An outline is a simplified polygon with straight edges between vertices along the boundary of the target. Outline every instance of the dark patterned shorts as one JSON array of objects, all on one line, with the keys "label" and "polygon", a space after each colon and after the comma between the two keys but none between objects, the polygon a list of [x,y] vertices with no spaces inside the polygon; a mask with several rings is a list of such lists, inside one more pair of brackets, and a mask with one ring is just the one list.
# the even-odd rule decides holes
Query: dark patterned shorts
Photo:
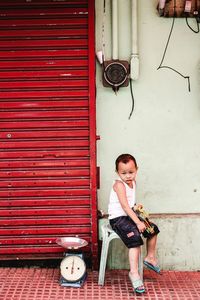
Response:
[{"label": "dark patterned shorts", "polygon": [[[128,248],[134,248],[143,245],[143,241],[141,237],[141,235],[137,227],[137,226],[129,216],[122,216],[112,219],[110,219],[110,224],[112,228],[119,236],[124,243]],[[156,224],[152,223],[150,224],[154,226],[154,235],[157,235],[160,232]],[[152,237],[153,235],[151,235],[145,230],[143,234],[142,233],[143,237],[147,238],[147,239]]]}]

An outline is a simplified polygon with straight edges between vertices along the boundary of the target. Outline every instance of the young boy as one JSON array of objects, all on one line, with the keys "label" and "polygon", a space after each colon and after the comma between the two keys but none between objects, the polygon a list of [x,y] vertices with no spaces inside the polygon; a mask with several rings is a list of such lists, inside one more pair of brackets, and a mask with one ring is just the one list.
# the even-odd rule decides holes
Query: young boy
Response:
[{"label": "young boy", "polygon": [[145,289],[139,274],[138,269],[139,258],[141,250],[141,245],[143,245],[143,241],[140,234],[147,238],[147,254],[144,260],[144,264],[153,271],[160,273],[160,269],[157,264],[156,253],[156,248],[157,234],[159,233],[159,229],[155,224],[151,223],[154,228],[154,235],[149,235],[143,222],[139,219],[134,211],[138,208],[142,208],[141,204],[136,205],[135,194],[136,185],[137,163],[134,157],[129,154],[121,154],[116,160],[116,171],[119,177],[114,183],[110,195],[108,210],[110,224],[113,229],[120,237],[124,243],[129,249],[129,261],[130,267],[129,278],[136,293],[144,293]]}]

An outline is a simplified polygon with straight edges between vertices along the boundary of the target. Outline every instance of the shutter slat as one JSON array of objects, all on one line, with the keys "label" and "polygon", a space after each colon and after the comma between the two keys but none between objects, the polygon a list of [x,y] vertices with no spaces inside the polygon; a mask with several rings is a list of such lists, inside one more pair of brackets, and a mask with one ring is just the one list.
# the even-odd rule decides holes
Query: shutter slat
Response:
[{"label": "shutter slat", "polygon": [[0,225],[7,226],[19,226],[24,225],[29,226],[36,225],[40,226],[41,225],[50,225],[48,224],[55,225],[73,225],[89,225],[90,223],[90,217],[86,218],[82,217],[81,219],[79,218],[64,218],[66,217],[60,218],[56,218],[50,217],[52,218],[37,218],[39,219],[33,218],[26,218],[4,219],[0,219]]},{"label": "shutter slat", "polygon": [[[85,79],[79,80],[81,79],[75,79],[71,80],[67,79],[68,80],[50,81],[25,81],[27,82],[17,81],[13,82],[11,81],[7,82],[7,81],[0,82],[0,88],[2,91],[9,90],[11,89],[9,88],[18,89],[28,90],[32,89],[36,90],[40,90],[48,88],[50,89],[71,88],[77,88],[78,85],[81,88],[87,88],[88,86],[88,79],[83,80]],[[8,108],[6,104],[5,102],[5,108]],[[70,103],[71,106],[74,103]],[[3,106],[3,103],[0,104]]]},{"label": "shutter slat", "polygon": [[62,16],[62,14],[65,18],[67,15],[82,14],[87,14],[87,8],[81,7],[83,8],[74,7],[70,8],[70,7],[66,8],[59,8],[43,9],[39,8],[35,9],[33,7],[30,11],[30,9],[23,8],[15,9],[1,9],[1,18],[11,18],[15,17],[17,18],[21,17],[20,18],[26,17],[24,18],[33,17],[41,17],[43,18],[47,16],[54,16],[52,17],[58,16]]},{"label": "shutter slat", "polygon": [[4,29],[8,30],[18,29],[18,27],[21,27],[21,29],[27,28],[28,27],[36,29],[37,28],[46,28],[50,29],[51,28],[55,28],[59,26],[66,26],[70,27],[72,26],[79,27],[86,26],[87,24],[87,17],[86,13],[84,18],[82,14],[82,17],[78,16],[73,18],[63,18],[39,19],[4,19],[0,19],[0,29]]},{"label": "shutter slat", "polygon": [[56,150],[54,149],[50,151],[51,150],[38,150],[30,151],[32,150],[26,151],[24,150],[20,151],[16,149],[15,150],[14,152],[10,152],[0,151],[0,158],[5,159],[25,159],[29,158],[33,159],[42,158],[47,159],[50,157],[62,158],[65,157],[67,158],[76,156],[86,158],[84,157],[89,157],[89,150],[87,149],[73,149],[69,148],[68,150],[64,149],[60,150],[61,149]]},{"label": "shutter slat", "polygon": [[37,197],[37,199],[28,199],[24,200],[19,198],[18,199],[0,200],[0,204],[2,208],[7,206],[8,207],[25,207],[23,206],[30,207],[40,207],[59,206],[63,207],[68,206],[73,206],[71,205],[78,206],[87,205],[87,207],[90,203],[90,201],[89,197],[82,196],[74,198],[75,197],[68,197],[68,199],[63,199],[60,197],[56,199],[46,199]]},{"label": "shutter slat", "polygon": [[10,120],[9,119],[9,123],[5,121],[0,120],[0,129],[4,130],[3,131],[7,129],[18,129],[22,128],[23,129],[27,128],[28,129],[32,128],[39,129],[50,128],[53,130],[55,130],[55,128],[74,128],[72,127],[78,128],[87,127],[88,125],[88,120],[81,120],[83,119],[75,120],[71,119],[71,120],[64,121],[66,120],[58,120],[60,121],[54,120],[41,120],[41,122],[31,120],[33,121],[31,122],[21,120],[23,121],[19,122],[21,123]]},{"label": "shutter slat", "polygon": [[[1,139],[5,139],[12,138],[12,140],[15,139],[23,139],[46,138],[44,139],[51,138],[67,138],[71,137],[76,138],[88,137],[88,130],[77,130],[75,129],[71,131],[64,131],[60,130],[59,132],[57,131],[48,131],[48,132],[44,130],[45,131],[17,131],[13,132],[11,136],[9,136],[9,131],[0,133],[0,137]],[[1,162],[0,164],[1,166]]]},{"label": "shutter slat", "polygon": [[[78,231],[80,233],[78,234],[85,233],[91,233],[91,229],[90,226],[72,226],[74,227],[67,225],[60,226],[56,225],[58,226],[37,227],[31,226],[33,227],[28,228],[26,227],[20,228],[22,227],[12,228],[8,229],[4,227],[4,229],[0,228],[0,235],[5,235],[5,234],[9,236],[24,235],[28,235],[26,236],[33,235],[43,235],[50,234],[55,236],[56,234],[58,237],[58,233],[60,234],[64,234],[68,235],[73,234],[73,235],[77,234]],[[30,251],[32,250],[31,248]]]},{"label": "shutter slat", "polygon": [[[27,169],[44,168],[51,168],[55,169],[56,167],[59,168],[63,168],[74,167],[78,168],[83,167],[89,167],[89,159],[85,158],[86,159],[82,159],[77,157],[74,160],[71,156],[70,160],[64,159],[66,160],[61,159],[57,160],[55,159],[53,160],[51,155],[47,156],[47,160],[27,160],[22,160],[24,161],[18,160],[19,161],[14,160],[14,161],[9,160],[5,161],[0,161],[0,170],[7,169],[11,169],[9,168],[15,169],[15,168],[19,169],[29,168]],[[2,184],[0,181],[0,185]]]},{"label": "shutter slat", "polygon": [[12,211],[8,210],[5,210],[1,209],[0,212],[0,216],[3,217],[10,216],[14,217],[25,216],[43,216],[41,217],[50,216],[64,216],[69,215],[67,216],[75,215],[80,216],[85,215],[89,215],[90,213],[90,209],[88,208],[78,208],[78,209],[71,207],[67,207],[69,208],[50,208],[52,209],[47,208],[43,209],[39,208],[35,209],[12,209]]},{"label": "shutter slat", "polygon": [[11,92],[13,91],[5,92],[1,92],[1,95],[2,99],[8,99],[21,98],[19,99],[26,98],[24,99],[31,98],[38,98],[40,99],[44,97],[47,98],[47,97],[52,98],[61,97],[65,98],[70,97],[70,98],[75,97],[87,97],[88,95],[88,91],[86,90],[68,90],[67,92],[65,91],[60,90],[56,91],[51,91],[29,91],[23,92],[25,91],[19,92]]},{"label": "shutter slat", "polygon": [[[46,58],[54,57],[58,58],[63,57],[67,59],[74,57],[83,57],[87,58],[88,54],[88,50],[86,49],[57,49],[51,50],[47,49],[41,50],[39,49],[35,50],[27,49],[26,51],[18,49],[14,49],[16,50],[12,50],[4,51],[5,50],[0,51],[0,60],[19,60],[17,59],[23,60],[27,60],[27,58],[30,58],[36,60]],[[9,76],[9,73],[2,74],[3,75],[6,77]],[[10,32],[5,32],[5,36],[6,35]],[[20,78],[22,76],[21,72],[20,74]],[[36,33],[38,32],[37,30]],[[34,76],[34,71],[33,74]]]}]

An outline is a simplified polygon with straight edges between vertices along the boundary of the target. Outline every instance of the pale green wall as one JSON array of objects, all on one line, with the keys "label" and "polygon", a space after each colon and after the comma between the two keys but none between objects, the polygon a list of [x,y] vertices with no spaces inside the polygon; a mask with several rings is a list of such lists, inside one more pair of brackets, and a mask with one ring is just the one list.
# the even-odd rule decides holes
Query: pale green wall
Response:
[{"label": "pale green wall", "polygon": [[[198,215],[192,215],[188,218],[178,215],[180,216],[172,217],[168,216],[152,217],[152,221],[154,221],[159,227],[161,231],[158,236],[157,251],[157,255],[159,262],[159,264],[162,269],[177,270],[183,271],[186,270],[200,270],[200,248],[199,237],[200,219]],[[128,256],[128,250],[119,239],[115,239],[110,242],[108,257],[108,261],[107,267],[111,269],[129,269]],[[101,225],[105,222],[109,221],[105,219],[101,219],[99,229],[99,239],[102,240]],[[146,251],[145,239],[143,248],[142,246],[143,257],[145,257]]]},{"label": "pale green wall", "polygon": [[[137,199],[145,205],[146,209],[152,213],[200,213],[200,92],[200,33],[196,34],[189,30],[184,19],[176,19],[173,32],[164,63],[173,67],[185,75],[189,75],[191,82],[191,92],[188,92],[187,81],[172,71],[166,69],[156,70],[160,63],[171,27],[172,19],[159,17],[156,8],[158,0],[139,0],[139,16],[138,27],[139,41],[140,75],[138,80],[133,83],[133,90],[135,98],[135,109],[130,121],[128,117],[131,109],[131,102],[130,87],[121,88],[116,96],[111,88],[106,88],[102,86],[101,66],[97,63],[96,75],[97,97],[97,134],[102,137],[98,144],[98,164],[101,170],[100,187],[98,194],[98,208],[107,211],[108,197],[114,175],[114,160],[121,153],[130,152],[137,158],[139,169],[137,181]],[[119,58],[129,60],[131,51],[131,35],[130,0],[119,0],[119,19],[120,25],[119,36]],[[182,232],[178,238],[181,245],[186,248],[181,252],[183,262],[191,249],[193,251],[191,244],[183,243],[188,232],[183,229],[188,224],[193,220],[187,217],[175,220],[172,224],[174,231],[181,224]],[[103,0],[96,0],[96,50],[102,50]],[[165,237],[161,235],[161,243],[165,250],[158,249],[163,266],[167,268],[179,268],[180,264],[169,256],[164,257],[168,248],[168,238],[173,247],[173,236]],[[105,41],[106,47],[105,52],[107,61],[111,58],[110,1],[106,1],[107,5],[105,21]],[[196,269],[200,268],[200,258],[196,250]],[[169,220],[165,219],[160,222],[165,231]],[[199,218],[195,218],[194,226],[197,231]],[[192,18],[189,23],[196,29],[196,24]],[[193,263],[188,263],[186,269],[195,267]],[[200,239],[196,239],[196,244],[200,249]]]}]

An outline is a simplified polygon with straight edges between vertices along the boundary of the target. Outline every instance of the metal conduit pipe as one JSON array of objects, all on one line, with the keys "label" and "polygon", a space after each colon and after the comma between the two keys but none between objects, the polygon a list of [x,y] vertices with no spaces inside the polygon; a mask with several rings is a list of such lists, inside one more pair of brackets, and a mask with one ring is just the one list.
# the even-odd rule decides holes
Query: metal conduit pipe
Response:
[{"label": "metal conduit pipe", "polygon": [[113,60],[117,60],[119,56],[118,51],[118,0],[112,0],[112,58]]},{"label": "metal conduit pipe", "polygon": [[133,80],[137,80],[139,76],[139,62],[138,43],[138,1],[136,0],[132,0],[131,5],[131,10],[132,28],[131,32],[132,34],[132,43],[130,67],[130,78]]}]

